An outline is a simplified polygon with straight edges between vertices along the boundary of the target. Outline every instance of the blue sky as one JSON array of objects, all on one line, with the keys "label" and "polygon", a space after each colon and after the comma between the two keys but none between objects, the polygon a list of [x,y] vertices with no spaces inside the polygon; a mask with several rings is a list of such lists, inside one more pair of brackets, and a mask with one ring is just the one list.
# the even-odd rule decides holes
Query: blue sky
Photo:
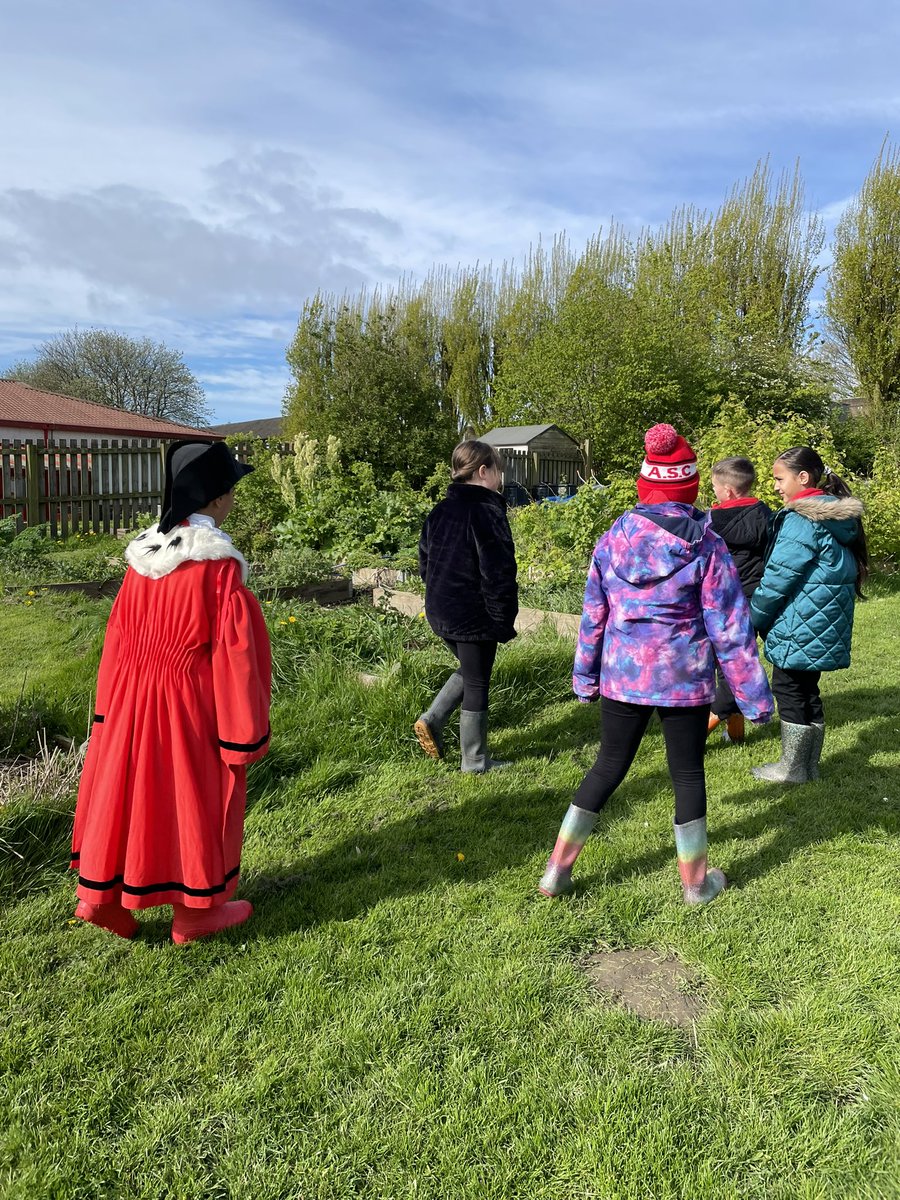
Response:
[{"label": "blue sky", "polygon": [[203,384],[219,422],[277,414],[288,377],[283,355],[304,301],[319,288],[338,291],[424,274],[431,265],[521,260],[530,244],[564,230],[577,246],[614,218],[633,229],[663,220],[681,203],[712,207],[767,154],[777,170],[800,160],[810,202],[832,225],[862,182],[885,136],[900,127],[900,8],[868,0],[749,4],[514,0],[189,0],[3,0],[0,56],[0,370],[63,328],[101,326],[153,337],[181,350]]}]

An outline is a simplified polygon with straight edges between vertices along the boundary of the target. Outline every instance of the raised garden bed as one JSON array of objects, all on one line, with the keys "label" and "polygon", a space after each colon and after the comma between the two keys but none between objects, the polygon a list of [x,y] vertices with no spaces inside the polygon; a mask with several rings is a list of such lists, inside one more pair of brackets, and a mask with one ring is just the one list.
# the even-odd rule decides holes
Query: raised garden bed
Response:
[{"label": "raised garden bed", "polygon": [[[516,631],[520,633],[536,632],[547,621],[564,636],[577,636],[580,622],[580,615],[520,607],[515,624]],[[383,587],[375,587],[372,592],[373,604],[382,604],[409,616],[417,616],[423,611],[424,599],[418,594],[391,590]]]},{"label": "raised garden bed", "polygon": [[[252,588],[262,600],[290,600],[313,601],[323,606],[344,603],[353,597],[353,588],[350,578],[337,578],[307,584]],[[37,583],[30,585],[35,591],[60,593],[69,592],[78,592],[95,599],[115,597],[123,581],[119,577],[106,580],[56,583]],[[27,585],[5,587],[5,593],[19,593],[26,589]]]}]

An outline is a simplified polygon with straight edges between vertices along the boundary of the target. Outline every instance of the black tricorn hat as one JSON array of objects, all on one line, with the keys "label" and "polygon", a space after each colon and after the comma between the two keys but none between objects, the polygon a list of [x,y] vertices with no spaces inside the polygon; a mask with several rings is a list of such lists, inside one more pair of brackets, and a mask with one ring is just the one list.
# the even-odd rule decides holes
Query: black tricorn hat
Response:
[{"label": "black tricorn hat", "polygon": [[230,491],[243,476],[255,469],[238,461],[224,442],[216,442],[193,440],[173,442],[167,449],[164,492],[159,532],[166,533],[194,512],[205,507],[212,501]]}]

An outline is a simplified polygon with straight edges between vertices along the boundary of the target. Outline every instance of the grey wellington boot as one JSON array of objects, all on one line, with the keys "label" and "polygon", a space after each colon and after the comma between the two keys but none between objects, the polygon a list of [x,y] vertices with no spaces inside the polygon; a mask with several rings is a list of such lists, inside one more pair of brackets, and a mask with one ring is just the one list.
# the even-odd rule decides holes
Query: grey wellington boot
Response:
[{"label": "grey wellington boot", "polygon": [[799,725],[782,722],[781,727],[782,755],[780,761],[751,769],[755,778],[765,781],[798,784],[807,782],[810,778],[808,765],[815,731],[812,725]]},{"label": "grey wellington boot", "polygon": [[820,779],[819,764],[825,738],[825,723],[814,723],[810,726],[814,732],[811,744],[807,769],[809,781],[816,781]]},{"label": "grey wellington boot", "polygon": [[462,701],[464,686],[462,675],[457,670],[448,679],[434,698],[428,710],[417,719],[414,726],[414,732],[424,752],[430,757],[437,759],[443,758],[444,750],[442,734],[449,717]]},{"label": "grey wellington boot", "polygon": [[491,759],[487,745],[488,711],[478,712],[460,711],[460,743],[462,754],[461,770],[465,773],[484,773],[491,770],[506,767],[509,763]]}]

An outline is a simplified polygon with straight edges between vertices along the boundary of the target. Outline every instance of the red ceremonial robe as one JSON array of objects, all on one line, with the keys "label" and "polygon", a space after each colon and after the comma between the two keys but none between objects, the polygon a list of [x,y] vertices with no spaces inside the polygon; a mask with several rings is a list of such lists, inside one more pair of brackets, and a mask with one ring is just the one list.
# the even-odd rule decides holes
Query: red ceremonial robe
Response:
[{"label": "red ceremonial robe", "polygon": [[243,583],[246,565],[228,537],[207,518],[196,516],[162,536],[155,527],[133,541],[125,552],[129,567],[109,619],[98,677],[94,723],[78,793],[71,866],[79,871],[77,895],[92,905],[115,901],[132,910],[177,902],[198,909],[221,904],[232,895],[238,883],[246,793],[246,766],[268,751],[271,660],[268,633],[259,604]]}]

